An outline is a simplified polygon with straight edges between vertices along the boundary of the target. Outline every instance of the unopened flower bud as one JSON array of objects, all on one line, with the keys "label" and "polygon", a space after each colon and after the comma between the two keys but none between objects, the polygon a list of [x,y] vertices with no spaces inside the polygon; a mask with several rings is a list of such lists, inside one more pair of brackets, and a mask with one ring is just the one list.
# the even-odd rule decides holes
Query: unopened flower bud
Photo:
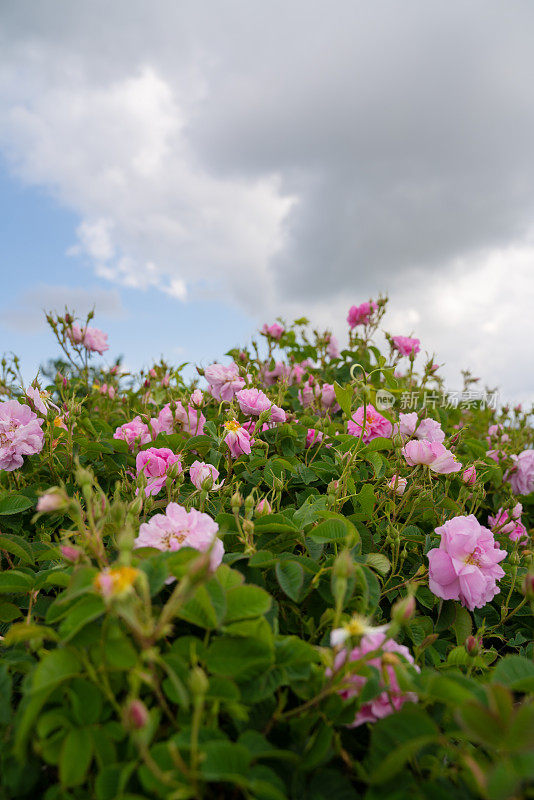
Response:
[{"label": "unopened flower bud", "polygon": [[44,513],[57,511],[66,507],[68,503],[68,498],[64,492],[57,488],[53,488],[42,495],[38,500],[36,509],[38,513]]},{"label": "unopened flower bud", "polygon": [[189,686],[193,695],[196,696],[203,696],[206,694],[209,687],[209,681],[204,671],[200,667],[196,666],[191,671],[189,677]]},{"label": "unopened flower bud", "polygon": [[397,475],[393,475],[387,485],[387,489],[394,491],[397,495],[401,496],[403,495],[407,485],[407,480],[396,474]]},{"label": "unopened flower bud", "polygon": [[401,625],[407,624],[414,616],[416,608],[416,603],[415,598],[411,595],[408,596],[399,600],[392,606],[391,619]]},{"label": "unopened flower bud", "polygon": [[469,635],[464,643],[465,649],[468,655],[473,658],[480,654],[482,650],[482,641],[481,637],[477,636]]},{"label": "unopened flower bud", "polygon": [[243,503],[243,496],[237,491],[232,495],[231,502],[231,507],[234,514],[238,513]]},{"label": "unopened flower bud", "polygon": [[123,718],[124,726],[129,730],[140,730],[145,727],[149,719],[149,713],[144,703],[138,699],[134,699],[129,702],[124,709]]},{"label": "unopened flower bud", "polygon": [[66,544],[60,546],[60,551],[63,558],[67,561],[71,563],[76,563],[82,557],[82,552],[77,548],[71,545]]},{"label": "unopened flower bud", "polygon": [[476,469],[473,465],[469,467],[463,472],[462,478],[465,484],[469,486],[473,486],[475,484],[477,476]]},{"label": "unopened flower bud", "polygon": [[252,515],[254,508],[254,498],[252,494],[249,494],[245,499],[245,514],[249,520]]},{"label": "unopened flower bud", "polygon": [[257,516],[261,516],[266,515],[272,513],[272,508],[269,502],[264,498],[259,501],[256,507],[256,512]]}]

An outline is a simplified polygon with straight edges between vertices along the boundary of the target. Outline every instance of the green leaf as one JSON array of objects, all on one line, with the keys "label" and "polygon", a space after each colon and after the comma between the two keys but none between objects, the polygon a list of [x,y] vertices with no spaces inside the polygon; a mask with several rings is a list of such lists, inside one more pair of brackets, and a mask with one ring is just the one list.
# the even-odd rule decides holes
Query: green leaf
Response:
[{"label": "green leaf", "polygon": [[457,644],[459,645],[464,644],[466,639],[471,635],[473,624],[471,616],[468,610],[460,605],[456,605],[456,613],[455,620],[452,626],[456,637]]},{"label": "green leaf", "polygon": [[65,649],[56,649],[45,655],[37,666],[33,675],[32,690],[37,691],[45,688],[54,687],[58,685],[65,680],[79,674],[81,670],[81,664],[77,657],[71,652]]},{"label": "green leaf", "polygon": [[336,381],[334,384],[334,390],[337,401],[339,405],[347,417],[350,419],[351,413],[353,393],[353,389],[350,385],[343,387]]},{"label": "green leaf", "polygon": [[243,619],[252,618],[265,614],[271,606],[271,598],[267,592],[259,587],[251,585],[246,585],[242,586],[237,586],[226,592],[226,600],[227,608],[225,618],[225,622],[231,622]]},{"label": "green leaf", "polygon": [[11,534],[0,534],[0,549],[10,553],[20,559],[25,563],[33,563],[34,560],[31,548],[26,540],[19,536]]},{"label": "green leaf", "polygon": [[384,554],[380,553],[369,553],[366,557],[366,564],[373,569],[382,575],[386,575],[389,571],[391,569],[391,565],[389,560]]},{"label": "green leaf", "polygon": [[0,594],[21,594],[30,592],[33,589],[34,581],[31,576],[16,570],[10,570],[0,573]]},{"label": "green leaf", "polygon": [[534,691],[534,663],[531,661],[518,655],[510,654],[500,660],[493,671],[492,681],[496,683],[500,683],[509,688],[515,691],[519,691],[530,692]]},{"label": "green leaf", "polygon": [[319,543],[336,542],[343,542],[347,537],[349,532],[347,525],[344,521],[337,519],[327,519],[316,526],[308,533],[308,537],[314,541]]},{"label": "green leaf", "polygon": [[212,673],[232,678],[238,682],[245,682],[255,678],[267,671],[274,662],[274,656],[272,648],[264,641],[226,636],[221,636],[213,641],[206,654],[206,665]]},{"label": "green leaf", "polygon": [[72,607],[60,626],[59,632],[64,642],[66,642],[73,638],[84,626],[93,621],[103,614],[106,609],[104,602],[101,597],[95,594],[83,597]]},{"label": "green leaf", "polygon": [[297,562],[290,560],[285,560],[277,563],[275,569],[276,577],[281,588],[286,595],[296,602],[298,601],[303,584],[304,578],[304,571],[301,565]]},{"label": "green leaf", "polygon": [[22,494],[12,493],[0,499],[0,515],[12,515],[24,512],[35,505],[35,502]]},{"label": "green leaf", "polygon": [[61,751],[59,765],[59,775],[61,783],[64,787],[72,787],[80,785],[83,782],[92,759],[93,753],[93,744],[91,735],[89,730],[85,728],[71,729],[65,738]]},{"label": "green leaf", "polygon": [[201,764],[201,773],[206,781],[234,781],[236,776],[243,777],[247,775],[251,757],[248,750],[242,745],[226,741],[210,741],[202,747],[204,758]]},{"label": "green leaf", "polygon": [[198,626],[209,630],[217,628],[224,618],[226,610],[226,602],[224,593],[221,587],[216,580],[214,580],[205,585],[200,585],[196,590],[194,594],[177,612],[178,617]]},{"label": "green leaf", "polygon": [[401,771],[408,760],[417,754],[420,749],[430,743],[437,740],[439,736],[438,728],[431,718],[422,710],[407,702],[400,711],[376,723],[371,734],[370,761],[371,768],[369,778],[370,784],[379,784],[384,783]]}]

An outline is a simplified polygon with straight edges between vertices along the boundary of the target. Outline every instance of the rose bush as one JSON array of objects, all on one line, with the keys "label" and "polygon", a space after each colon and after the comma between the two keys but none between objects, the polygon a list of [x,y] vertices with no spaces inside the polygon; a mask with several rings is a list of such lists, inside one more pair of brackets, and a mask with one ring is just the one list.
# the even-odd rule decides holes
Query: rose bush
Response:
[{"label": "rose bush", "polygon": [[306,320],[265,324],[250,348],[235,349],[190,380],[163,361],[134,376],[101,356],[114,346],[102,332],[71,314],[47,316],[62,354],[24,388],[16,359],[3,358],[0,380],[0,799],[139,800],[143,798],[280,800],[478,798],[493,800],[534,796],[534,673],[532,640],[534,479],[534,441],[529,410],[490,407],[472,396],[470,376],[466,373],[465,402],[449,403],[434,355],[415,337],[385,334],[390,350],[383,355],[373,340],[387,308],[383,297],[349,308],[346,347],[328,331],[307,331]]}]

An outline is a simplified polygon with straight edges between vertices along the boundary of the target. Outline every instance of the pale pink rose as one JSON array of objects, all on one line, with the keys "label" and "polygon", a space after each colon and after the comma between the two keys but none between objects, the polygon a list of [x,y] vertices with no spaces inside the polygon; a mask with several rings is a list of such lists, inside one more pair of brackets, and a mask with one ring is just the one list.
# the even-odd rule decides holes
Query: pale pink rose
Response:
[{"label": "pale pink rose", "polygon": [[392,425],[390,421],[384,417],[376,410],[372,404],[368,404],[364,410],[364,406],[359,407],[352,416],[348,423],[348,432],[354,436],[360,437],[364,423],[364,415],[365,417],[365,425],[362,440],[365,444],[376,438],[381,437],[389,438],[392,434]]},{"label": "pale pink rose", "polygon": [[393,491],[400,496],[404,494],[407,484],[407,480],[398,475],[393,475],[388,484],[388,489]]},{"label": "pale pink rose", "polygon": [[284,411],[273,403],[261,390],[254,388],[249,389],[243,389],[236,393],[236,398],[242,412],[248,415],[257,416],[266,411],[271,411],[270,421],[280,423],[286,422],[286,415]]},{"label": "pale pink rose", "polygon": [[273,323],[270,327],[266,322],[263,326],[262,331],[263,334],[276,340],[280,340],[284,332],[284,328],[277,323]]},{"label": "pale pink rose", "polygon": [[224,423],[224,427],[228,432],[224,440],[230,451],[232,457],[236,458],[245,454],[250,454],[252,445],[254,441],[251,437],[249,432],[235,420]]},{"label": "pale pink rose", "polygon": [[161,380],[161,386],[164,387],[168,387],[170,382],[170,376],[167,372]]},{"label": "pale pink rose", "polygon": [[527,495],[534,491],[534,449],[527,449],[518,454],[511,457],[514,465],[505,478],[510,482],[513,493],[517,495]]},{"label": "pale pink rose", "polygon": [[311,406],[320,393],[320,387],[310,379],[302,385],[302,388],[298,392],[298,398],[303,408],[307,408]]},{"label": "pale pink rose", "polygon": [[278,380],[283,379],[291,381],[292,369],[287,365],[282,362],[275,362],[275,367],[271,370],[267,369],[266,364],[262,370],[263,380],[266,386],[273,386]]},{"label": "pale pink rose", "polygon": [[152,447],[138,453],[136,457],[136,463],[137,475],[143,472],[148,479],[145,489],[145,496],[154,496],[159,493],[165,484],[169,468],[175,464],[179,464],[179,472],[182,472],[180,457],[167,448],[156,448]]},{"label": "pale pink rose", "polygon": [[440,423],[431,418],[425,418],[419,424],[415,432],[415,436],[419,439],[423,439],[430,441],[442,443],[445,438],[445,434],[441,427]]},{"label": "pale pink rose", "polygon": [[491,445],[492,439],[499,439],[503,442],[510,440],[508,434],[504,433],[504,429],[502,424],[498,423],[497,424],[491,425],[488,429],[488,433],[486,437],[487,443]]},{"label": "pale pink rose", "polygon": [[321,431],[314,429],[309,428],[307,431],[306,440],[306,447],[308,448],[323,441],[324,435]]},{"label": "pale pink rose", "polygon": [[177,503],[169,503],[164,514],[157,513],[146,523],[141,524],[139,534],[134,543],[134,547],[152,547],[162,551],[176,551],[184,547],[190,547],[201,552],[210,551],[210,567],[214,572],[220,564],[225,551],[222,541],[217,537],[218,525],[210,516],[193,508],[189,511]]},{"label": "pale pink rose", "polygon": [[453,453],[445,448],[444,445],[438,442],[431,442],[424,440],[410,440],[401,450],[401,452],[410,466],[423,465],[427,465],[433,471],[440,474],[447,474],[459,471],[462,467],[461,463],[457,461]]},{"label": "pale pink rose", "polygon": [[290,369],[288,376],[289,383],[293,386],[296,382],[300,384],[309,367],[308,360],[302,362],[294,364]]},{"label": "pale pink rose", "polygon": [[327,411],[329,410],[334,413],[341,409],[336,398],[334,386],[325,382],[321,387],[320,400],[323,411]]},{"label": "pale pink rose", "polygon": [[204,426],[206,419],[202,412],[189,405],[186,410],[180,401],[176,402],[175,418],[180,424],[181,422],[182,430],[192,435],[192,436],[203,435],[204,431]]},{"label": "pale pink rose", "polygon": [[75,323],[67,331],[68,338],[75,344],[82,344],[87,350],[97,352],[102,354],[110,348],[107,342],[107,334],[96,328],[89,327],[81,328]]},{"label": "pale pink rose", "polygon": [[337,338],[331,333],[328,343],[327,348],[327,353],[331,359],[336,359],[340,357],[340,353],[339,344]]},{"label": "pale pink rose", "polygon": [[[383,656],[389,653],[396,653],[403,660],[412,665],[419,671],[408,648],[387,637],[383,630],[364,634],[361,639],[359,645],[348,652],[344,648],[336,654],[334,662],[334,671],[340,670],[347,662],[362,661],[363,664],[376,668],[379,677],[381,693],[370,701],[362,703],[353,722],[346,727],[355,728],[367,722],[373,723],[399,710],[405,702],[417,702],[417,695],[400,689],[396,672],[391,659]],[[362,692],[369,679],[366,675],[348,674],[343,679],[347,686],[338,693],[344,700],[358,697]],[[369,659],[365,657],[375,651],[379,651]],[[332,671],[327,669],[327,675],[331,677]]]},{"label": "pale pink rose", "polygon": [[466,468],[462,475],[462,479],[466,485],[472,486],[476,483],[477,475],[475,466],[471,466]]},{"label": "pale pink rose", "polygon": [[77,548],[70,545],[60,545],[60,551],[62,556],[67,562],[75,563],[80,560],[83,554],[81,550]]},{"label": "pale pink rose", "polygon": [[205,377],[209,385],[209,390],[211,395],[220,402],[230,402],[236,393],[245,386],[245,380],[239,376],[239,371],[237,365],[233,362],[227,366],[217,363],[207,367],[205,371]]},{"label": "pale pink rose", "polygon": [[142,421],[140,416],[136,416],[132,421],[116,428],[112,438],[123,440],[127,442],[130,450],[132,451],[151,441],[151,437],[148,426]]},{"label": "pale pink rose", "polygon": [[358,325],[365,325],[369,323],[374,312],[378,309],[378,305],[373,301],[365,302],[358,306],[351,306],[348,313],[347,321],[351,329],[352,329]]},{"label": "pale pink rose", "polygon": [[221,487],[223,482],[217,484],[216,482],[219,476],[219,471],[211,464],[196,460],[189,469],[189,473],[191,481],[196,488],[200,490],[204,488],[208,491],[216,491]]},{"label": "pale pink rose", "polygon": [[495,449],[491,449],[486,452],[486,456],[498,463],[501,459],[506,457],[506,454],[502,451]]},{"label": "pale pink rose", "polygon": [[261,516],[272,513],[272,508],[270,504],[267,499],[263,498],[257,503],[256,510],[257,516]]},{"label": "pale pink rose", "polygon": [[44,434],[41,428],[43,421],[32,411],[28,405],[23,405],[14,399],[0,403],[0,470],[11,471],[20,468],[23,464],[23,456],[33,455],[42,452],[44,441]]},{"label": "pale pink rose", "polygon": [[172,434],[174,431],[174,420],[170,405],[168,402],[160,411],[157,417],[150,419],[150,427],[154,438],[158,436],[161,433]]},{"label": "pale pink rose", "polygon": [[393,336],[392,341],[395,349],[403,356],[415,356],[420,350],[420,339],[402,336]]},{"label": "pale pink rose", "polygon": [[488,522],[494,532],[508,534],[511,541],[519,541],[526,545],[529,537],[527,530],[521,519],[523,509],[521,503],[517,503],[511,511],[505,510],[501,507],[497,512],[495,516],[488,516]]},{"label": "pale pink rose", "polygon": [[436,529],[441,538],[439,547],[428,551],[429,567],[429,588],[436,596],[446,600],[458,600],[471,611],[477,608],[481,608],[493,599],[500,591],[496,584],[505,574],[503,569],[498,565],[507,555],[506,551],[500,549],[491,531],[481,525],[474,515],[465,516],[461,515],[448,521]]},{"label": "pale pink rose", "polygon": [[[257,425],[257,421],[253,419],[243,422],[242,427],[252,436],[255,430]],[[262,424],[261,429],[257,432],[264,432],[273,428],[276,427],[276,423],[268,422]]]},{"label": "pale pink rose", "polygon": [[114,398],[116,394],[116,388],[111,385],[108,386],[105,382],[99,389],[100,393],[104,395],[108,395],[110,399],[114,399]]},{"label": "pale pink rose", "polygon": [[58,406],[51,401],[49,391],[41,390],[33,386],[29,386],[26,391],[26,395],[33,405],[35,409],[46,417],[51,406],[59,411]]},{"label": "pale pink rose", "polygon": [[393,427],[393,435],[401,435],[405,441],[406,437],[410,437],[414,435],[416,429],[419,423],[419,418],[417,412],[412,412],[410,413],[400,413],[398,423],[395,423]]}]

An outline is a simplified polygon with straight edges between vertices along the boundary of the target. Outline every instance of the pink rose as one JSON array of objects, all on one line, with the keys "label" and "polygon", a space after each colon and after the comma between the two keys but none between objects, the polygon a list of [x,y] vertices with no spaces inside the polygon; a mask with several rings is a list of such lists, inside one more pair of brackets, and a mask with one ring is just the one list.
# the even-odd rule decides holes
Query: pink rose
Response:
[{"label": "pink rose", "polygon": [[166,481],[169,468],[174,464],[178,463],[180,467],[178,472],[182,472],[179,455],[174,454],[169,448],[156,448],[152,447],[138,453],[136,459],[136,467],[138,476],[142,471],[148,479],[145,491],[146,496],[158,494],[163,487]]},{"label": "pink rose", "polygon": [[[417,695],[400,689],[396,672],[391,659],[385,656],[389,653],[395,653],[419,671],[408,648],[386,637],[386,633],[379,631],[363,635],[358,646],[352,649],[349,654],[344,648],[336,654],[334,662],[334,671],[339,670],[348,661],[359,661],[377,670],[382,692],[371,700],[362,703],[353,722],[346,727],[355,728],[367,722],[373,723],[399,710],[405,702],[417,702]],[[344,700],[360,696],[369,679],[366,675],[349,674],[343,679],[347,687],[338,692]],[[365,657],[375,651],[379,651],[369,659]],[[328,670],[327,675],[333,674]]]},{"label": "pink rose", "polygon": [[286,421],[286,415],[284,411],[273,403],[261,390],[254,388],[250,389],[243,389],[236,393],[236,398],[242,412],[247,415],[258,416],[262,413],[267,411],[271,411],[270,421],[278,423],[282,423]]},{"label": "pink rose", "polygon": [[471,611],[484,606],[500,591],[495,583],[505,575],[503,568],[497,565],[507,556],[506,551],[500,549],[491,531],[481,525],[474,515],[455,517],[436,529],[441,538],[439,547],[428,551],[429,567],[429,588],[436,596],[446,600],[458,600]]},{"label": "pink rose", "polygon": [[140,416],[136,416],[132,421],[116,428],[112,438],[121,439],[127,442],[130,450],[132,451],[151,441],[151,437],[148,426],[142,421]]},{"label": "pink rose", "polygon": [[67,335],[73,344],[82,344],[87,350],[97,352],[101,355],[110,348],[107,342],[107,334],[96,328],[88,327],[81,329],[77,324],[73,324],[67,331]]},{"label": "pink rose", "polygon": [[453,453],[445,448],[444,445],[438,442],[431,442],[424,440],[410,440],[401,450],[401,452],[410,466],[421,465],[427,465],[433,471],[440,474],[447,474],[459,471],[462,467],[461,463],[457,461]]},{"label": "pink rose", "polygon": [[412,338],[403,336],[393,336],[392,341],[395,349],[403,356],[407,356],[414,357],[420,350],[420,340],[416,338]]},{"label": "pink rose", "polygon": [[12,471],[23,466],[23,456],[33,455],[42,452],[44,441],[44,434],[41,428],[43,421],[32,411],[28,405],[24,405],[15,400],[0,402],[0,470]]},{"label": "pink rose", "polygon": [[224,440],[230,451],[232,457],[236,458],[242,455],[251,453],[251,447],[254,441],[251,437],[249,432],[235,420],[224,423],[224,427],[228,432]]},{"label": "pink rose", "polygon": [[203,435],[204,431],[204,426],[206,419],[202,412],[189,405],[188,405],[186,410],[179,400],[176,404],[175,418],[182,426],[183,431],[193,436]]},{"label": "pink rose", "polygon": [[204,489],[208,491],[216,491],[222,486],[222,482],[218,484],[216,482],[219,476],[219,472],[213,465],[206,463],[196,460],[189,469],[190,480],[197,489]]},{"label": "pink rose", "polygon": [[327,348],[327,352],[328,356],[332,359],[336,359],[340,357],[340,353],[338,340],[335,336],[331,334],[328,343]]},{"label": "pink rose", "polygon": [[272,513],[272,508],[270,504],[267,499],[263,498],[257,503],[256,510],[256,515],[261,516]]},{"label": "pink rose", "polygon": [[323,441],[324,435],[321,431],[314,429],[307,429],[306,442],[306,449],[313,445],[321,443]]},{"label": "pink rose", "polygon": [[[500,507],[495,516],[489,516],[488,521],[493,531],[508,534],[511,541],[519,541],[526,545],[529,537],[526,528],[521,519],[523,509],[521,503],[517,503],[511,512]],[[522,542],[523,538],[526,541]]]},{"label": "pink rose", "polygon": [[134,547],[151,547],[164,551],[176,551],[184,547],[190,547],[202,552],[210,551],[210,567],[214,572],[220,564],[225,551],[222,541],[217,537],[218,525],[210,516],[193,508],[189,511],[177,503],[169,503],[164,514],[157,513],[146,523],[141,524],[139,534],[134,543]]},{"label": "pink rose", "polygon": [[514,467],[509,471],[505,477],[511,483],[512,492],[517,495],[527,495],[534,491],[534,449],[527,449],[518,454],[511,457],[514,463]]},{"label": "pink rose", "polygon": [[[376,438],[381,437],[389,438],[392,434],[392,424],[376,410],[372,404],[367,404],[365,411],[365,424],[362,442],[367,443]],[[364,407],[362,406],[356,410],[348,424],[348,432],[356,437],[360,437],[364,423]]]},{"label": "pink rose", "polygon": [[205,369],[205,377],[209,385],[209,390],[214,399],[220,401],[230,402],[236,393],[245,386],[245,380],[239,376],[239,371],[237,365],[233,362],[227,366],[217,363],[215,363]]},{"label": "pink rose", "polygon": [[325,412],[329,410],[334,413],[340,409],[339,405],[336,398],[334,386],[325,382],[321,387],[320,400],[322,408]]},{"label": "pink rose", "polygon": [[284,328],[277,323],[273,323],[270,327],[267,323],[263,325],[262,332],[263,334],[276,340],[280,340],[284,332]]},{"label": "pink rose", "polygon": [[369,323],[374,312],[378,309],[378,305],[373,301],[365,302],[358,306],[351,306],[348,313],[347,321],[351,329],[352,329],[358,325],[365,325]]},{"label": "pink rose", "polygon": [[415,432],[415,436],[419,439],[424,439],[429,441],[442,443],[445,438],[445,434],[441,427],[440,423],[431,418],[425,418],[419,424]]}]

